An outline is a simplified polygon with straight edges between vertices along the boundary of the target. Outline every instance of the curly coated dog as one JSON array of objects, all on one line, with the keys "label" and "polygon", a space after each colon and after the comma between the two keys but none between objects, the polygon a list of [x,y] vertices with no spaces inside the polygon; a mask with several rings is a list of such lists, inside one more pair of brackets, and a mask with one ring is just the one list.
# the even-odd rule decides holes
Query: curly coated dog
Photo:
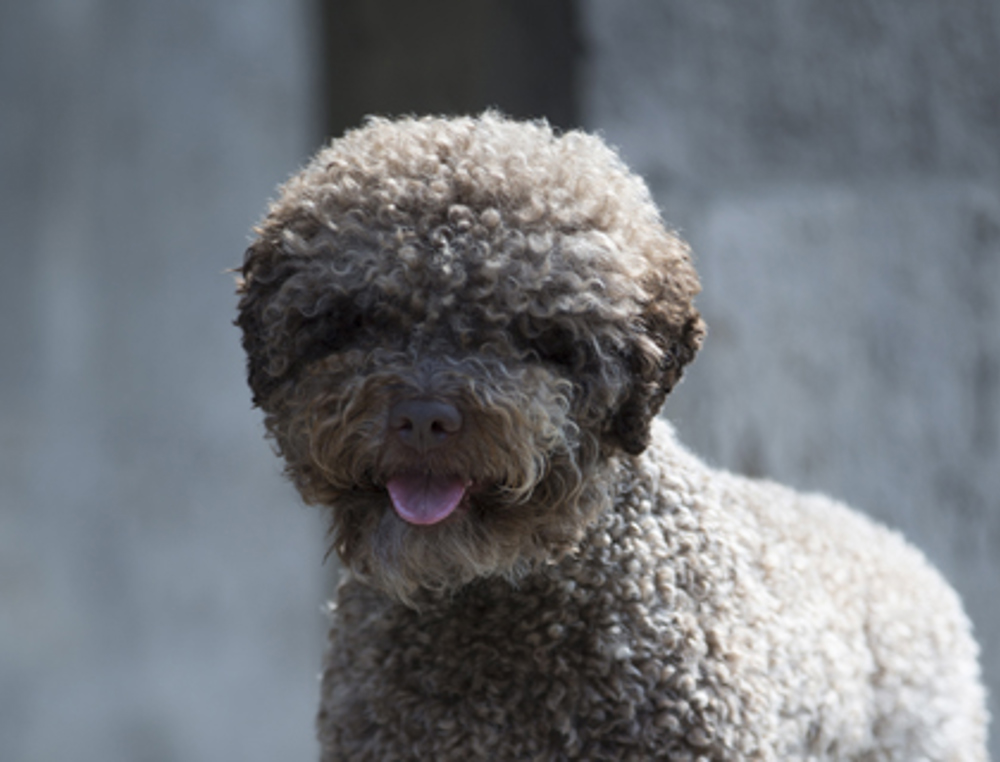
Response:
[{"label": "curly coated dog", "polygon": [[686,246],[664,227],[646,187],[599,138],[485,114],[476,118],[375,120],[335,141],[284,186],[258,229],[242,266],[239,313],[251,387],[291,479],[306,501],[329,508],[332,544],[344,565],[323,677],[319,731],[323,760],[985,760],[986,713],[970,626],[953,591],[902,538],[831,500],[711,469],[682,448],[656,413],[701,343],[704,325],[692,302],[700,286]]}]

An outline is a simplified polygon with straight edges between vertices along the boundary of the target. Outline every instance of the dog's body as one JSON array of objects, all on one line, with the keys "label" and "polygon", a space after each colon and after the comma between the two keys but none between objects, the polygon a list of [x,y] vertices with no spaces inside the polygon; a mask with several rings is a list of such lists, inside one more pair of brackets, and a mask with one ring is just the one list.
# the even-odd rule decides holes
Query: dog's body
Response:
[{"label": "dog's body", "polygon": [[831,501],[709,470],[677,445],[663,424],[646,454],[623,464],[617,480],[623,491],[571,555],[526,577],[516,587],[500,580],[479,581],[416,612],[352,580],[342,587],[324,680],[321,737],[330,759],[667,760],[802,759],[982,759],[981,694],[976,690],[975,655],[957,599],[920,557],[896,536]]},{"label": "dog's body", "polygon": [[334,143],[284,188],[247,254],[240,307],[252,387],[294,482],[308,501],[330,506],[335,547],[345,565],[324,677],[319,729],[325,760],[706,759],[985,760],[985,713],[974,645],[957,597],[919,555],[894,534],[829,500],[711,470],[677,445],[668,426],[652,419],[702,340],[702,323],[691,301],[699,288],[686,247],[664,229],[644,187],[598,139],[484,115],[479,119],[376,121]]}]

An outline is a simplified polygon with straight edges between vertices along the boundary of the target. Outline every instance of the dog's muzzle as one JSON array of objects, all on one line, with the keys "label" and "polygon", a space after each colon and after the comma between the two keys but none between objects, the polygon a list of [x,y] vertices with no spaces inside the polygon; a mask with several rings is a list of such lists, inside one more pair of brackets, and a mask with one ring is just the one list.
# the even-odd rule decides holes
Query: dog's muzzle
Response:
[{"label": "dog's muzzle", "polygon": [[[462,476],[437,474],[427,471],[411,471],[398,474],[389,479],[386,485],[393,507],[401,519],[413,525],[432,525],[445,520],[457,510],[466,496],[471,480]],[[441,400],[416,398],[399,401],[392,406],[388,421],[389,435],[406,448],[419,457],[449,444],[462,429],[463,416],[455,406]]]}]

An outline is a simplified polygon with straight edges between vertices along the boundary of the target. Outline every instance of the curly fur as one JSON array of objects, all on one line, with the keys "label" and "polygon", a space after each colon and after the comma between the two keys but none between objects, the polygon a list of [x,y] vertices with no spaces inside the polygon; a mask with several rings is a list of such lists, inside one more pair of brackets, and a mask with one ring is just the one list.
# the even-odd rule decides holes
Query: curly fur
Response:
[{"label": "curly fur", "polygon": [[[704,327],[692,300],[700,288],[686,245],[665,229],[646,188],[599,139],[578,132],[556,135],[544,123],[522,124],[489,112],[477,118],[374,120],[334,142],[285,185],[258,229],[241,269],[239,314],[251,388],[291,479],[307,501],[329,507],[332,544],[347,569],[334,612],[319,723],[324,760],[480,759],[738,759],[985,760],[985,714],[974,645],[957,597],[917,553],[894,535],[832,501],[711,470],[681,448],[655,414],[701,343]],[[402,472],[460,481],[468,486],[455,513],[432,525],[413,524],[393,509],[386,487]],[[393,431],[391,412],[402,399],[447,404],[461,422],[434,448],[416,450]]]}]

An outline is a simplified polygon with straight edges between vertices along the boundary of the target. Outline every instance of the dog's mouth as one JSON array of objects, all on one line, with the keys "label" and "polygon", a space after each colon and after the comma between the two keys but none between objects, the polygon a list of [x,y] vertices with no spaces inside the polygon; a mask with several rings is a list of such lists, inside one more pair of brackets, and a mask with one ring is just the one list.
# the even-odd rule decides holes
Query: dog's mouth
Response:
[{"label": "dog's mouth", "polygon": [[459,509],[465,499],[473,482],[468,478],[452,475],[444,476],[431,473],[417,472],[404,472],[394,476],[386,482],[386,487],[394,509],[399,517],[410,524],[424,526],[436,524],[445,520]]}]

